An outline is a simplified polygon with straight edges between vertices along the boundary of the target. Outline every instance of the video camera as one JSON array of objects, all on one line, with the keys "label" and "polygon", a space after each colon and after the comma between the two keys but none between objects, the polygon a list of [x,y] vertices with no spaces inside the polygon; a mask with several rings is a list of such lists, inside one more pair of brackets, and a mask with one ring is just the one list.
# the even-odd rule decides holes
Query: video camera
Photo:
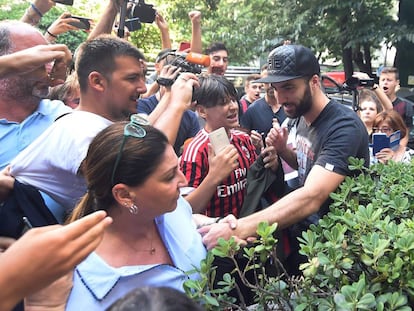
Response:
[{"label": "video camera", "polygon": [[145,4],[144,0],[138,0],[138,3],[133,0],[132,1],[132,6],[130,10],[129,9],[129,14],[128,18],[132,19],[133,18],[139,18],[140,22],[145,23],[153,23],[155,19],[156,15],[156,10],[154,9],[152,4]]},{"label": "video camera", "polygon": [[350,77],[352,78],[348,78],[343,85],[343,88],[348,91],[353,91],[357,90],[358,87],[372,87],[375,83],[374,79],[361,79],[354,77]]},{"label": "video camera", "polygon": [[374,79],[360,79],[356,77],[353,77],[349,78],[344,82],[342,86],[343,90],[350,92],[351,92],[353,97],[352,102],[352,108],[355,112],[359,110],[360,109],[359,104],[359,95],[357,89],[360,87],[373,87],[375,83]]},{"label": "video camera", "polygon": [[188,53],[170,52],[165,58],[167,64],[181,68],[181,72],[188,72],[196,74],[200,74],[202,70],[202,67],[208,67],[210,64],[210,57],[207,55],[200,54],[192,52]]},{"label": "video camera", "polygon": [[[145,4],[144,0],[125,0],[121,5],[120,14],[120,18],[118,32],[118,37],[124,38],[124,26],[126,26],[130,32],[135,31],[141,29],[141,23],[153,23],[155,19],[156,15],[156,10],[154,9],[152,4]],[[127,5],[131,3],[133,5]]]}]

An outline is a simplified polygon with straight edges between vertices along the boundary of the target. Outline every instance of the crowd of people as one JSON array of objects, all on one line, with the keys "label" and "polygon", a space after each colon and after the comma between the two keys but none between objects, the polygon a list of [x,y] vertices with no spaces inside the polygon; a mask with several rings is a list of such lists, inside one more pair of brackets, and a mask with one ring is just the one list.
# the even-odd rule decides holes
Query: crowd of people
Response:
[{"label": "crowd of people", "polygon": [[[349,156],[364,159],[366,166],[378,162],[386,164],[390,161],[409,163],[414,155],[414,151],[407,147],[409,130],[412,126],[412,106],[396,96],[399,72],[394,68],[384,68],[372,89],[359,90],[358,114],[328,98],[322,89],[318,59],[309,48],[287,42],[271,51],[261,73],[249,76],[245,82],[245,95],[241,99],[234,86],[225,76],[230,54],[223,42],[213,42],[205,51],[210,63],[201,74],[189,72],[174,63],[176,52],[172,45],[166,20],[158,11],[154,21],[160,31],[162,46],[155,62],[156,74],[150,81],[146,75],[147,63],[143,53],[126,39],[112,34],[120,7],[118,0],[110,0],[85,41],[74,52],[54,41],[64,32],[78,30],[70,13],[63,13],[42,35],[35,26],[55,4],[52,0],[33,0],[20,21],[0,21],[0,155],[0,310],[80,310],[194,310],[203,309],[182,294],[185,281],[199,276],[186,273],[199,266],[207,251],[217,244],[218,239],[234,237],[243,245],[254,236],[259,222],[276,223],[285,246],[281,252],[288,274],[300,275],[299,265],[307,259],[299,254],[298,237],[329,211],[330,196],[347,176],[354,176],[348,165]],[[187,52],[202,53],[201,12],[193,11],[188,14],[193,32]],[[372,153],[372,137],[381,132],[389,136],[396,132],[400,134],[399,145]],[[224,261],[217,261],[219,275],[231,272],[234,266]],[[287,168],[296,171],[296,183],[289,184],[285,179]],[[211,137],[221,130],[223,146],[214,146]],[[241,287],[244,300],[253,304],[250,291]]]}]

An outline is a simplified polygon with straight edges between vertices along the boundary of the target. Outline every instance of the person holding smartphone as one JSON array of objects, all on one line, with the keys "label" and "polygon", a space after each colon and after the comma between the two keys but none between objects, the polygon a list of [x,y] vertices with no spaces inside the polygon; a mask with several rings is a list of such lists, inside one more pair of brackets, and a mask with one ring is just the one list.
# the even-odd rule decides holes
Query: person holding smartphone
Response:
[{"label": "person holding smartphone", "polygon": [[90,19],[81,17],[73,16],[68,12],[64,12],[49,26],[44,35],[47,40],[51,43],[53,43],[57,40],[59,35],[69,31],[78,31],[80,30],[89,31],[91,26]]},{"label": "person holding smartphone", "polygon": [[405,124],[403,119],[397,111],[393,110],[379,112],[375,118],[372,129],[374,134],[377,133],[384,133],[389,137],[397,131],[400,131],[400,139],[398,145],[394,148],[384,148],[375,154],[371,153],[371,163],[375,163],[380,162],[385,164],[392,160],[395,162],[410,163],[414,155],[414,150],[410,148],[405,146],[401,141],[408,136],[408,130]]}]

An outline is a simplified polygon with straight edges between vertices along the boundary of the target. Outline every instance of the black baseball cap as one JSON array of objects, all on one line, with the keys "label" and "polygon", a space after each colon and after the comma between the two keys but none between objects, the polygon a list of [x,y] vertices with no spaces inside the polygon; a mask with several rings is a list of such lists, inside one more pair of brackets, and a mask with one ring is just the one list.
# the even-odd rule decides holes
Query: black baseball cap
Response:
[{"label": "black baseball cap", "polygon": [[320,75],[320,66],[313,52],[308,48],[301,45],[282,45],[271,51],[268,57],[268,76],[254,81],[258,83],[273,83],[282,82],[303,77],[309,77],[315,74]]}]

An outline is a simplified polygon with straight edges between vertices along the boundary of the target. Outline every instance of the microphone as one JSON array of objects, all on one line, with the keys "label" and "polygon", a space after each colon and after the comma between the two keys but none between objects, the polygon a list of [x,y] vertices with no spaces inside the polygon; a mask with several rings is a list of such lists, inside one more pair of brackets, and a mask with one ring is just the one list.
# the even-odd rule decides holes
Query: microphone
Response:
[{"label": "microphone", "polygon": [[184,52],[185,58],[185,60],[190,63],[201,65],[205,67],[208,67],[210,64],[210,56],[193,52],[190,52],[186,54]]}]

